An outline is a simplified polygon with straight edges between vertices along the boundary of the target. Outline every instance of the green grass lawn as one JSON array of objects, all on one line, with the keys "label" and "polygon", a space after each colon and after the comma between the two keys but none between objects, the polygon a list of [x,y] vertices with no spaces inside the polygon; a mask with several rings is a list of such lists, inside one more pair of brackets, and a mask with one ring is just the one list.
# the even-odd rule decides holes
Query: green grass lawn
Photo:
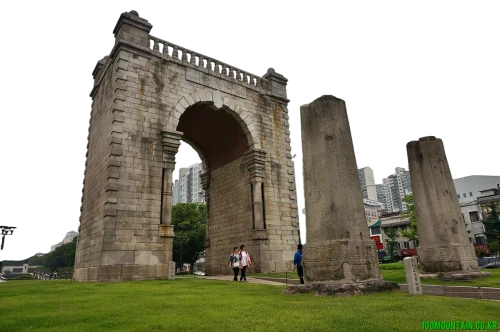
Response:
[{"label": "green grass lawn", "polygon": [[302,295],[282,295],[282,286],[261,285],[189,278],[172,281],[149,281],[110,283],[70,283],[66,281],[11,281],[0,284],[0,331],[144,331],[420,331],[422,321],[500,321],[500,302],[423,295],[412,297],[400,291],[347,298],[322,297],[310,294]]},{"label": "green grass lawn", "polygon": [[[444,281],[436,279],[421,279],[421,283],[432,285],[447,285],[470,286],[493,287],[500,288],[500,269],[484,269],[480,271],[493,273],[491,277],[480,278],[470,281]],[[398,283],[406,283],[406,279],[404,270],[403,263],[390,263],[388,264],[380,264],[382,275],[384,280]],[[260,276],[264,277],[281,278],[286,278],[286,273],[263,273],[261,274],[257,274],[249,275],[257,277]],[[297,272],[288,272],[288,279],[298,279]]]}]

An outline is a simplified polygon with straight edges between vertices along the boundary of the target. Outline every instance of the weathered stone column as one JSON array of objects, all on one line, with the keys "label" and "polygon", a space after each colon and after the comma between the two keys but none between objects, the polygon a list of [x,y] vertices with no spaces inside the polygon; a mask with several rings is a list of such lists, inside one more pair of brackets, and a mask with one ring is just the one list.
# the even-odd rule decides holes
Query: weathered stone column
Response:
[{"label": "weathered stone column", "polygon": [[166,248],[167,262],[166,266],[161,266],[162,270],[160,274],[170,280],[176,276],[171,272],[175,270],[175,263],[172,261],[173,257],[173,249],[174,227],[172,224],[172,184],[173,172],[175,168],[175,156],[180,145],[180,141],[182,136],[182,132],[170,131],[162,131],[162,141],[164,165],[164,169],[162,179],[162,190],[161,213],[161,221],[159,227],[160,238],[163,238],[163,244]]},{"label": "weathered stone column", "polygon": [[204,247],[208,248],[210,247],[209,228],[209,220],[210,198],[209,192],[210,178],[210,174],[208,169],[207,169],[200,175],[201,179],[202,189],[203,187],[204,192],[206,207],[206,235]]},{"label": "weathered stone column", "polygon": [[442,140],[435,137],[426,137],[408,143],[407,148],[411,181],[418,226],[419,243],[418,252],[422,272],[478,271],[477,260],[473,246],[469,241],[459,205],[456,192],[447,160]]},{"label": "weathered stone column", "polygon": [[266,156],[266,151],[255,149],[246,153],[245,156],[246,163],[250,174],[250,181],[252,185],[252,194],[253,216],[253,221],[252,240],[263,240],[267,239],[267,232],[265,222],[264,207],[264,203],[262,199],[262,187],[264,175]]},{"label": "weathered stone column", "polygon": [[303,164],[307,241],[303,248],[304,273],[306,281],[337,281],[347,283],[381,278],[374,241],[369,238],[369,230],[367,226],[352,139],[344,100],[326,94],[309,104],[300,107],[302,132]]}]

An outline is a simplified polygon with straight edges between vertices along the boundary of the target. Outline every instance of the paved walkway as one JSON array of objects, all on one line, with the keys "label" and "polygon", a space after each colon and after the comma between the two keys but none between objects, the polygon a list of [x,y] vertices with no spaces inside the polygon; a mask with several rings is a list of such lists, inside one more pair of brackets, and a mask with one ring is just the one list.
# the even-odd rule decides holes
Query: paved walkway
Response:
[{"label": "paved walkway", "polygon": [[[249,283],[260,284],[273,285],[284,286],[284,283],[266,280],[260,279],[259,278],[247,277],[248,284]],[[211,280],[230,281],[234,280],[232,275],[216,275],[214,276],[196,276],[196,278],[203,278]]]}]

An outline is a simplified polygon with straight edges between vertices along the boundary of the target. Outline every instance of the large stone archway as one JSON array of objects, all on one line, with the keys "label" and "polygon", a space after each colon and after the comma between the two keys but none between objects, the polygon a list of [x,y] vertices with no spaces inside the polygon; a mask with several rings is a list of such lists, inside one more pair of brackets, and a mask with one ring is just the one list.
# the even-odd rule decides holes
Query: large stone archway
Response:
[{"label": "large stone archway", "polygon": [[208,214],[206,249],[206,271],[211,274],[228,273],[227,258],[233,246],[245,243],[254,259],[255,272],[285,271],[290,268],[295,246],[298,242],[298,226],[294,171],[290,145],[285,77],[271,69],[261,77],[150,35],[151,25],[133,10],[120,16],[114,31],[116,42],[110,54],[98,62],[93,73],[95,82],[91,94],[93,100],[88,141],[88,147],[74,278],[79,281],[94,281],[166,278],[172,257],[172,247],[175,230],[171,223],[172,172],[175,168],[175,156],[182,139],[199,153],[204,165],[202,181],[206,196]]}]

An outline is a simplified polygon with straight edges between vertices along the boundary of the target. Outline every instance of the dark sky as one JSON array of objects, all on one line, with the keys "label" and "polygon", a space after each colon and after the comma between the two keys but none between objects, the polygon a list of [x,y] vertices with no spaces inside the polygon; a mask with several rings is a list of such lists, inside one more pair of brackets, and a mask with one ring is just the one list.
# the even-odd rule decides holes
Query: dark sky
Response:
[{"label": "dark sky", "polygon": [[[411,33],[394,36],[389,32],[378,34],[363,28],[361,35],[354,37],[343,36],[343,29],[319,20],[314,28],[304,21],[265,11],[259,16],[238,12],[213,16],[179,15],[163,8],[138,9],[142,15],[151,17],[157,35],[175,41],[187,41],[187,46],[237,65],[244,64],[250,72],[263,72],[268,63],[288,77],[291,120],[296,120],[296,107],[320,95],[328,93],[343,97],[348,103],[355,146],[360,166],[370,165],[376,169],[379,179],[400,162],[405,167],[407,139],[427,135],[441,136],[448,145],[448,157],[455,176],[476,174],[499,175],[498,146],[499,119],[497,102],[492,100],[498,93],[484,76],[488,70],[488,56],[477,62],[463,52],[462,40],[449,36],[443,41],[432,42]],[[15,225],[16,232],[9,237],[7,247],[0,248],[0,258],[27,256],[32,254],[32,248],[46,248],[48,239],[62,237],[63,232],[72,229],[78,218],[80,189],[80,168],[76,166],[84,154],[88,106],[88,81],[97,57],[108,54],[112,44],[112,27],[120,13],[120,8],[95,7],[65,14],[46,13],[30,26],[43,27],[39,39],[18,41],[18,47],[29,47],[38,62],[47,64],[40,77],[33,74],[40,87],[36,108],[43,125],[28,133],[36,146],[30,152],[30,164],[41,162],[42,168],[25,174],[32,180],[23,196],[30,204],[19,211],[29,213],[6,222]],[[292,122],[292,127],[298,127],[298,122]]]}]

